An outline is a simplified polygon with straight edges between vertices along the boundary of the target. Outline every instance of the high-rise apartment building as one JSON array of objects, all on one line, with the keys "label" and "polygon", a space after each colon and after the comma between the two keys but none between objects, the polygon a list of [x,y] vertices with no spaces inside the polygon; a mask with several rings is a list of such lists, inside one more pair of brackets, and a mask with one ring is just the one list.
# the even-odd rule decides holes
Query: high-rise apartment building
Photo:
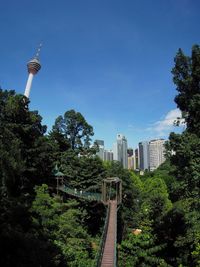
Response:
[{"label": "high-rise apartment building", "polygon": [[104,161],[113,161],[113,151],[111,150],[104,150]]},{"label": "high-rise apartment building", "polygon": [[128,168],[128,163],[127,146],[127,142],[126,138],[122,134],[118,134],[117,137],[117,141],[114,145],[113,150],[113,159],[118,161],[121,162],[124,168]]},{"label": "high-rise apartment building", "polygon": [[135,149],[135,169],[139,169],[139,149],[137,149],[139,148]]},{"label": "high-rise apartment building", "polygon": [[127,151],[128,157],[129,157],[133,156],[134,152],[133,148],[128,148]]},{"label": "high-rise apartment building", "polygon": [[134,170],[135,168],[135,158],[133,154],[132,156],[128,156],[128,169],[130,170]]},{"label": "high-rise apartment building", "polygon": [[165,141],[164,139],[158,139],[156,140],[151,140],[149,143],[149,169],[150,171],[154,171],[156,169],[165,161],[165,157],[164,152],[165,154],[165,149],[164,145]]},{"label": "high-rise apartment building", "polygon": [[104,146],[104,141],[102,140],[95,140],[95,143],[100,146]]},{"label": "high-rise apartment building", "polygon": [[149,170],[149,143],[148,141],[144,141],[139,143],[139,158],[140,160],[139,169],[145,171],[145,170]]}]

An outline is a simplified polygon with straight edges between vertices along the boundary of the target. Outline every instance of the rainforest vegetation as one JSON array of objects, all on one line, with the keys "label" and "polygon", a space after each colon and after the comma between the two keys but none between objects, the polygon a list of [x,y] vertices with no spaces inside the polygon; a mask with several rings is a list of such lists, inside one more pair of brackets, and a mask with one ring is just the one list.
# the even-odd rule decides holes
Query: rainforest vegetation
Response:
[{"label": "rainforest vegetation", "polygon": [[[166,146],[166,162],[153,172],[147,172],[142,176],[135,172],[124,169],[119,162],[103,162],[96,156],[97,146],[91,146],[91,139],[94,134],[93,128],[80,113],[74,110],[67,111],[56,119],[51,131],[47,133],[47,128],[42,123],[42,119],[38,112],[29,110],[29,100],[22,95],[17,94],[12,90],[6,90],[0,89],[0,239],[0,266],[9,267],[13,266],[18,267],[91,267],[95,265],[101,238],[106,210],[103,204],[93,201],[89,201],[56,192],[56,185],[55,172],[56,168],[64,174],[66,184],[70,187],[86,191],[100,192],[102,180],[107,177],[116,176],[122,180],[123,192],[122,203],[118,212],[118,267],[174,266],[181,267],[191,267],[200,266],[200,47],[196,44],[192,49],[191,56],[186,56],[180,48],[175,58],[175,63],[172,73],[177,92],[175,102],[182,113],[182,119],[177,119],[176,124],[180,124],[183,120],[187,127],[181,134],[171,133]],[[141,229],[140,233],[136,235],[134,229]]]}]

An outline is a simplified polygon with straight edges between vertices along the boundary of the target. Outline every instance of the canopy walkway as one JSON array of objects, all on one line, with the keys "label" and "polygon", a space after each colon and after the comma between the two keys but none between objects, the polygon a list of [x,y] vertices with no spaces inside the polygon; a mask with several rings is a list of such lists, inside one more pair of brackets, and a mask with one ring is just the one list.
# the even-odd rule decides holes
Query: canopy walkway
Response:
[{"label": "canopy walkway", "polygon": [[[95,201],[102,202],[107,207],[107,211],[103,230],[102,237],[100,242],[99,251],[96,257],[95,262],[95,267],[117,267],[117,255],[116,251],[117,237],[117,212],[118,206],[121,202],[122,189],[121,186],[121,180],[116,177],[111,178],[103,179],[102,190],[102,194],[92,192],[82,191],[83,190],[78,191],[75,187],[74,189],[67,186],[63,183],[60,185],[57,184],[57,192],[60,191],[69,195],[80,198],[89,200],[90,201]],[[112,192],[115,190],[115,193]]]},{"label": "canopy walkway", "polygon": [[109,202],[109,212],[108,221],[107,232],[105,242],[101,259],[101,263],[100,266],[103,267],[115,267],[116,265],[116,247],[117,239],[116,241],[117,233],[117,201],[115,200]]},{"label": "canopy walkway", "polygon": [[69,195],[73,195],[72,196],[80,198],[89,200],[90,201],[96,201],[100,202],[101,200],[101,195],[102,194],[98,193],[83,191],[79,191],[76,189],[75,188],[73,189],[65,185],[62,185],[58,187],[59,190]]}]

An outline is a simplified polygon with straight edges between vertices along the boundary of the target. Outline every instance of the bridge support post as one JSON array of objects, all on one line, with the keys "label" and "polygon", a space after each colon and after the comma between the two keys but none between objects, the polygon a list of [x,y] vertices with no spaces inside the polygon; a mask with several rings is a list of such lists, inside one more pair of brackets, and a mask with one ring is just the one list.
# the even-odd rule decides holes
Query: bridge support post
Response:
[{"label": "bridge support post", "polygon": [[108,204],[111,199],[117,201],[117,205],[119,205],[121,203],[122,199],[122,184],[121,180],[117,177],[109,177],[105,179],[104,179],[102,183],[102,201],[105,205],[109,205]]}]

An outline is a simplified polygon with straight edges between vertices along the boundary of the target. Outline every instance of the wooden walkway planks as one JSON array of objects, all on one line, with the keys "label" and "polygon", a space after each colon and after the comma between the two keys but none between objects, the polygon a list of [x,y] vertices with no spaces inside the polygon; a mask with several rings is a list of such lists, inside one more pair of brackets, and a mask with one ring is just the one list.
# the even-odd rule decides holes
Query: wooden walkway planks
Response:
[{"label": "wooden walkway planks", "polygon": [[104,248],[102,260],[101,265],[101,267],[114,267],[115,261],[115,251],[116,233],[116,229],[117,221],[116,223],[117,213],[117,203],[115,200],[111,200],[110,203],[110,213],[108,225],[107,235]]}]

